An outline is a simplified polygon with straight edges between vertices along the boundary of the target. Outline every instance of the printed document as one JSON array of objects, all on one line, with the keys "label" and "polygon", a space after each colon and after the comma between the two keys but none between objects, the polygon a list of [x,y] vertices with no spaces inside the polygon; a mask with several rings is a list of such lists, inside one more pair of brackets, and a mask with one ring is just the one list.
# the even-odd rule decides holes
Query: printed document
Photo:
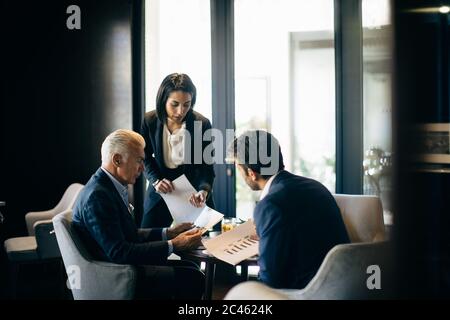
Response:
[{"label": "printed document", "polygon": [[203,244],[208,252],[211,255],[230,264],[235,265],[242,261],[254,256],[258,254],[258,248],[259,242],[251,237],[256,233],[254,224],[252,220],[248,220],[248,221],[236,227],[230,231],[225,232],[216,237],[203,241]]},{"label": "printed document", "polygon": [[172,181],[175,189],[170,193],[160,193],[161,197],[164,199],[173,219],[176,223],[191,222],[197,227],[206,229],[203,231],[205,231],[211,228],[216,224],[221,221],[224,215],[205,205],[204,207],[198,208],[192,205],[189,201],[190,196],[198,192],[195,189],[191,184],[184,174]]}]

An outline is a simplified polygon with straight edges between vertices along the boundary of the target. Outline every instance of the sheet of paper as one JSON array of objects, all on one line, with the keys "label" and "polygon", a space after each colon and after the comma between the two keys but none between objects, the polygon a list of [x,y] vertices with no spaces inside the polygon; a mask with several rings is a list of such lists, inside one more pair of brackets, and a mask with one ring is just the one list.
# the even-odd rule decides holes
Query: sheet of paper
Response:
[{"label": "sheet of paper", "polygon": [[209,254],[230,264],[235,265],[242,261],[258,254],[258,248],[259,242],[251,238],[255,233],[255,227],[252,220],[248,220],[248,221],[236,227],[230,231],[225,232],[214,238],[202,242]]},{"label": "sheet of paper", "polygon": [[216,224],[222,220],[224,215],[209,207],[205,205],[205,206],[198,217],[194,222],[194,224],[198,227],[204,228],[205,232]]},{"label": "sheet of paper", "polygon": [[193,222],[198,227],[205,228],[205,231],[213,227],[214,225],[222,220],[223,216],[224,215],[206,206],[199,208],[193,206],[189,201],[190,196],[197,192],[191,184],[184,174],[172,181],[174,187],[174,191],[166,194],[160,194],[168,207],[173,219],[176,223],[189,222]]}]

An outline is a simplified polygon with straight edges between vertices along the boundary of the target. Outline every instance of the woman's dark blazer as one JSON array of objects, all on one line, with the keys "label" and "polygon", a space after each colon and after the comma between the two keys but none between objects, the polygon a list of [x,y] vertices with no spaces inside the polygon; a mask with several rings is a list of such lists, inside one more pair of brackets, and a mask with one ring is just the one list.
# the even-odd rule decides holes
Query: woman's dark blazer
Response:
[{"label": "woman's dark blazer", "polygon": [[[203,150],[212,142],[208,141],[204,142],[202,138],[205,131],[212,128],[210,121],[199,113],[192,110],[186,116],[186,130],[190,132],[191,139],[190,143],[185,142],[185,148],[191,147],[191,162],[183,165],[183,172],[196,190],[204,190],[208,191],[208,198],[206,202],[208,206],[214,207],[212,195],[212,187],[215,176],[213,165],[206,164],[203,160]],[[157,179],[168,178],[167,170],[171,170],[165,167],[162,142],[163,130],[163,124],[158,118],[155,110],[145,113],[141,131],[146,143],[145,152],[145,169],[144,174],[149,183],[144,204],[144,212],[147,212],[155,206],[161,198],[152,185]],[[198,137],[202,144],[202,164],[194,164],[194,137]],[[194,121],[199,121],[202,126],[194,126]]]}]

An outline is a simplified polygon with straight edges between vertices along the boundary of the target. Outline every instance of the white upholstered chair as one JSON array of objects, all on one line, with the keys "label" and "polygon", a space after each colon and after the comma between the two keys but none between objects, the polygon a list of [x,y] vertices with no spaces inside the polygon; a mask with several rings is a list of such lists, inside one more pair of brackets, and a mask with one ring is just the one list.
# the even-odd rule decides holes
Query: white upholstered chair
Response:
[{"label": "white upholstered chair", "polygon": [[53,219],[53,223],[57,240],[65,267],[68,274],[68,282],[75,300],[109,300],[130,299],[134,299],[137,281],[137,272],[136,267],[129,265],[122,265],[106,262],[93,260],[89,254],[71,223],[72,217],[72,211],[68,210],[57,215]]},{"label": "white upholstered chair", "polygon": [[379,197],[370,195],[357,195],[335,194],[334,197],[339,207],[349,236],[352,243],[357,242],[372,242],[385,240],[385,228],[384,224],[382,203]]},{"label": "white upholstered chair", "polygon": [[45,221],[51,224],[51,219],[57,214],[65,210],[72,208],[80,191],[81,191],[84,186],[78,183],[73,183],[66,189],[61,199],[55,207],[49,210],[44,211],[30,212],[25,215],[25,220],[29,236],[35,236],[35,223],[38,221]]},{"label": "white upholstered chair", "polygon": [[29,236],[11,238],[6,240],[4,244],[9,261],[14,262],[23,262],[60,257],[60,255],[53,229],[53,225],[51,219],[57,214],[65,210],[72,208],[80,191],[82,190],[83,185],[78,183],[74,183],[67,188],[58,204],[51,210],[36,212],[30,212],[24,217],[27,225]]},{"label": "white upholstered chair", "polygon": [[[282,299],[305,300],[320,300],[329,299],[333,300],[356,299],[388,299],[394,297],[395,290],[392,279],[393,274],[392,257],[391,259],[392,249],[390,243],[385,241],[370,243],[357,243],[337,245],[327,254],[316,275],[304,289],[274,289],[264,284],[250,281],[242,283],[231,289],[225,297],[226,300],[267,300]],[[380,288],[373,288],[371,277],[376,272],[369,268],[371,266],[379,266],[379,272]]]},{"label": "white upholstered chair", "polygon": [[67,188],[58,204],[51,210],[36,212],[29,212],[25,217],[29,236],[10,238],[4,241],[4,246],[10,265],[10,273],[12,296],[15,297],[20,264],[26,264],[40,262],[45,262],[54,259],[60,258],[61,256],[57,243],[53,228],[52,219],[56,214],[72,208],[80,192],[84,186],[78,183],[73,183]]}]

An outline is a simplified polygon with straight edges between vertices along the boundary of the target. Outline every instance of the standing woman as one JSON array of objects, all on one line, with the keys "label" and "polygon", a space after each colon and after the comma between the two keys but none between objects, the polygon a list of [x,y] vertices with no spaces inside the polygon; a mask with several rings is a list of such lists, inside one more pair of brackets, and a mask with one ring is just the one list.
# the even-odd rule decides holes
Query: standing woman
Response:
[{"label": "standing woman", "polygon": [[[211,128],[211,122],[199,113],[192,110],[196,101],[196,88],[188,75],[174,73],[169,75],[162,81],[156,97],[156,109],[145,114],[141,131],[146,143],[145,152],[145,176],[149,183],[144,203],[144,213],[141,225],[142,228],[157,227],[167,227],[171,225],[172,219],[168,208],[159,193],[171,193],[174,189],[173,180],[184,174],[198,192],[190,197],[190,202],[193,206],[200,207],[206,202],[209,207],[214,207],[212,195],[212,187],[215,176],[213,166],[204,162],[203,151],[210,142],[206,143],[202,139],[196,143],[202,143],[201,154],[194,157],[194,137],[201,138],[206,130]],[[201,159],[201,163],[195,164],[193,159]],[[193,130],[198,130],[195,135]]]}]

